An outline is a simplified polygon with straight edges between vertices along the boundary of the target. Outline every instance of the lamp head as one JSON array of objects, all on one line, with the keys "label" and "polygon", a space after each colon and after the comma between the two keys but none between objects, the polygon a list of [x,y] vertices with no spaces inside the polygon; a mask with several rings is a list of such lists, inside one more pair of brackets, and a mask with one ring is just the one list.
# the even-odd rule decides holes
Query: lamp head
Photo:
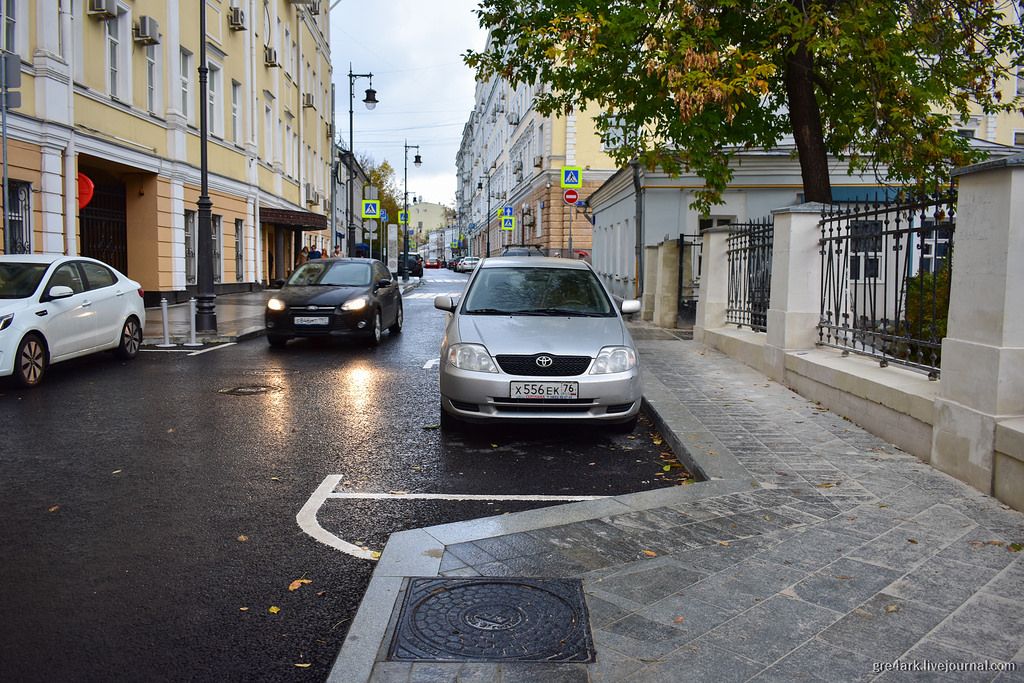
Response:
[{"label": "lamp head", "polygon": [[414,158],[414,164],[416,167],[420,167],[422,165],[422,161],[421,157],[419,153],[417,153]]},{"label": "lamp head", "polygon": [[378,100],[376,98],[376,90],[371,87],[365,90],[366,95],[363,101],[365,105],[368,110],[373,110],[376,106],[378,104]]}]

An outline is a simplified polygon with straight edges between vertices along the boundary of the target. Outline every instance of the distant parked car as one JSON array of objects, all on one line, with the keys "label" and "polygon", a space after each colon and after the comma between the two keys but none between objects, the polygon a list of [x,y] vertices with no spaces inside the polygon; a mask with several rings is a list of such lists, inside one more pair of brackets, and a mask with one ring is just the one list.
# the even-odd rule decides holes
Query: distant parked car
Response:
[{"label": "distant parked car", "polygon": [[22,387],[34,387],[40,383],[49,366],[55,363],[103,350],[112,350],[122,359],[135,359],[141,345],[145,318],[143,291],[140,284],[100,261],[83,257],[28,255],[0,255],[0,376],[11,376]]},{"label": "distant parked car", "polygon": [[418,254],[405,254],[404,256],[406,260],[406,268],[409,276],[416,277],[423,277],[424,264],[422,256]]},{"label": "distant parked car", "polygon": [[382,262],[364,258],[333,258],[313,261],[300,266],[277,293],[268,301],[265,317],[267,340],[272,347],[284,347],[289,339],[296,337],[334,338],[348,336],[361,336],[372,345],[379,344],[385,327],[393,334],[401,333],[404,315],[400,288]]},{"label": "distant parked car", "polygon": [[479,257],[469,256],[461,259],[456,268],[457,272],[472,272],[477,266],[481,260]]},{"label": "distant parked car", "polygon": [[441,259],[432,258],[430,259],[424,259],[424,268],[436,269],[441,267]]},{"label": "distant parked car", "polygon": [[627,299],[617,307],[590,265],[583,261],[543,257],[486,258],[475,270],[461,298],[444,295],[435,298],[434,307],[451,313],[440,351],[440,413],[442,429],[458,428],[460,422],[529,421],[562,422],[592,422],[631,432],[636,424],[642,396],[637,350],[620,314],[638,312],[641,302]]}]

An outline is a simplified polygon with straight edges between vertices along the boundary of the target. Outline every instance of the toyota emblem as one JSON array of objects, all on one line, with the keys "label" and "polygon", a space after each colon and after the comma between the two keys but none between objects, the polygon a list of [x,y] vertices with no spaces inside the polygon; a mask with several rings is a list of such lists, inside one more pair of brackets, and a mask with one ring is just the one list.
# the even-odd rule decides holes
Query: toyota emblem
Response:
[{"label": "toyota emblem", "polygon": [[553,364],[553,360],[550,356],[542,355],[543,356],[538,356],[535,360],[536,366],[543,368],[548,368]]}]

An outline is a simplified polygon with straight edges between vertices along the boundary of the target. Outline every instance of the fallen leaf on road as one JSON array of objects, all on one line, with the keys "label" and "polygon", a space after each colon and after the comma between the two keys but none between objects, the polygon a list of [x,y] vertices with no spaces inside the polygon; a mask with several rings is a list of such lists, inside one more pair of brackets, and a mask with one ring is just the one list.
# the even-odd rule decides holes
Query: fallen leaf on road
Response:
[{"label": "fallen leaf on road", "polygon": [[686,617],[682,616],[678,616],[673,620],[675,624],[680,624],[684,623]]},{"label": "fallen leaf on road", "polygon": [[894,604],[890,604],[892,605],[887,605],[885,608],[885,612],[888,613],[894,613],[899,611],[899,607]]},{"label": "fallen leaf on road", "polygon": [[290,591],[295,591],[299,589],[303,585],[313,583],[310,579],[301,578],[293,581],[289,584],[288,589]]},{"label": "fallen leaf on road", "polygon": [[271,481],[280,481],[280,478],[275,476],[276,477],[270,477]]},{"label": "fallen leaf on road", "polygon": [[250,539],[249,538],[248,536],[243,534],[238,536],[237,541],[242,542],[246,542]]},{"label": "fallen leaf on road", "polygon": [[167,433],[173,433],[175,431],[174,428],[169,428],[167,431]]},{"label": "fallen leaf on road", "polygon": [[647,557],[656,557],[657,553],[653,551],[644,549],[642,552],[642,554]]},{"label": "fallen leaf on road", "polygon": [[1015,553],[1019,552],[1024,549],[1024,544],[1018,543],[1012,543],[1007,546],[1007,550]]},{"label": "fallen leaf on road", "polygon": [[729,541],[725,541],[720,540],[715,542],[720,546],[726,547],[730,547],[731,545]]},{"label": "fallen leaf on road", "polygon": [[268,608],[268,612],[272,614],[277,614],[280,612],[280,608],[277,606],[272,606]]},{"label": "fallen leaf on road", "polygon": [[240,607],[239,610],[243,612],[249,611],[249,607]]},{"label": "fallen leaf on road", "polygon": [[60,505],[54,505],[48,508],[48,512],[52,513],[56,512],[60,509]]},{"label": "fallen leaf on road", "polygon": [[422,429],[427,430],[435,430],[440,428],[440,424],[433,424],[429,425],[426,425],[422,426]]},{"label": "fallen leaf on road", "polygon": [[497,444],[493,443],[489,445],[493,448],[497,448],[500,446]]},{"label": "fallen leaf on road", "polygon": [[308,668],[312,665],[309,663],[295,663],[294,666],[298,668]]},{"label": "fallen leaf on road", "polygon": [[827,482],[814,485],[818,488],[827,489],[834,488],[835,484]]},{"label": "fallen leaf on road", "polygon": [[834,577],[838,580],[849,580],[853,578],[852,576],[842,575],[838,575]]},{"label": "fallen leaf on road", "polygon": [[377,560],[381,557],[381,553],[377,551],[370,551],[371,559],[376,560]]},{"label": "fallen leaf on road", "polygon": [[666,472],[671,470],[671,465],[664,465],[662,468],[662,470]]},{"label": "fallen leaf on road", "polygon": [[918,544],[918,541],[914,539],[911,538],[906,540],[912,544]]},{"label": "fallen leaf on road", "polygon": [[315,594],[319,597],[320,597],[324,596],[326,593],[326,591],[320,591]]},{"label": "fallen leaf on road", "polygon": [[664,440],[660,437],[656,436],[654,437],[653,437],[652,441],[654,445],[662,445]]},{"label": "fallen leaf on road", "polygon": [[112,472],[112,475],[115,475],[120,473],[124,470],[121,469],[119,469]]}]

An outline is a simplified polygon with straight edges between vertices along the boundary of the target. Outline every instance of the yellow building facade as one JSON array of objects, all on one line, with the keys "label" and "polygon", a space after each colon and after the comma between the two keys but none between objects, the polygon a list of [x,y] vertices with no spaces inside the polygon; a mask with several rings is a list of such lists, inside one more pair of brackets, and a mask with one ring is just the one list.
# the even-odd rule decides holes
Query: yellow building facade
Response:
[{"label": "yellow building facade", "polygon": [[[302,246],[332,244],[329,230],[333,105],[327,4],[282,0],[6,0],[4,47],[21,58],[21,106],[7,113],[9,191],[2,199],[9,229],[3,243],[16,253],[55,253],[90,256],[105,261],[143,284],[150,304],[162,295],[177,301],[194,294],[196,284],[197,202],[200,190],[200,108],[207,110],[209,191],[213,206],[214,268],[216,290],[220,293],[254,288],[287,274]],[[200,50],[200,2],[206,2],[208,95],[202,103],[198,79]]]}]

